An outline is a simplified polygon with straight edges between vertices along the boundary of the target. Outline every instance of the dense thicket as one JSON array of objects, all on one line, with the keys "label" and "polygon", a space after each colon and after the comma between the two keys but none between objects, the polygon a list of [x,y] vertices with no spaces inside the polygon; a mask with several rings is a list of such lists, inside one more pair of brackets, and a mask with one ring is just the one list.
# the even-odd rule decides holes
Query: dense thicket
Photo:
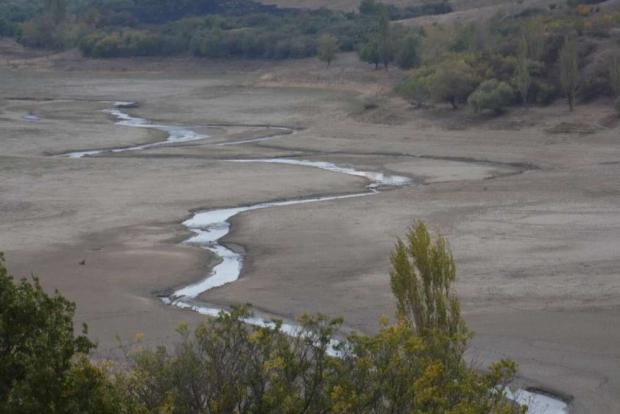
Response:
[{"label": "dense thicket", "polygon": [[572,110],[579,102],[614,95],[614,73],[609,70],[620,55],[617,38],[620,27],[620,12],[599,6],[599,0],[568,0],[545,7],[522,8],[517,12],[499,14],[489,20],[470,24],[430,25],[419,27],[402,24],[395,20],[426,14],[446,13],[451,11],[450,3],[443,0],[424,2],[420,5],[400,8],[373,0],[361,0],[358,11],[349,13],[327,10],[283,9],[248,0],[7,0],[0,4],[0,35],[14,36],[27,46],[58,49],[77,47],[87,56],[101,58],[190,54],[197,57],[259,59],[289,59],[317,56],[330,65],[338,51],[356,51],[362,61],[387,70],[392,64],[413,72],[396,90],[403,96],[419,106],[445,101],[455,109],[469,103],[476,112],[487,111],[497,113],[514,104],[547,104],[564,97]]},{"label": "dense thicket", "polygon": [[47,413],[54,414],[89,413],[116,414],[121,404],[112,385],[102,371],[93,366],[85,357],[95,346],[85,335],[74,336],[73,317],[76,306],[58,294],[50,296],[44,292],[37,280],[16,282],[8,273],[0,253],[0,413],[20,414]]},{"label": "dense thicket", "polygon": [[470,334],[460,314],[459,302],[451,286],[456,277],[454,262],[445,240],[432,237],[421,222],[411,229],[406,238],[398,241],[391,258],[390,284],[397,303],[396,323],[383,322],[378,333],[370,336],[353,333],[339,340],[341,321],[319,315],[299,317],[297,332],[283,332],[281,322],[275,321],[256,328],[245,323],[252,315],[247,307],[237,307],[203,323],[193,333],[185,326],[179,327],[180,341],[176,347],[143,348],[139,345],[127,353],[129,360],[112,370],[92,363],[83,356],[93,347],[84,336],[74,337],[72,323],[74,306],[59,295],[52,297],[45,294],[37,283],[14,282],[0,259],[0,351],[0,413],[162,413],[180,414],[281,413],[420,413],[470,413],[511,414],[525,411],[505,399],[505,388],[516,371],[515,363],[500,360],[483,373],[466,366],[464,353]]},{"label": "dense thicket", "polygon": [[614,63],[620,56],[617,35],[620,24],[620,12],[591,5],[586,1],[570,1],[545,9],[529,9],[513,14],[498,15],[486,22],[462,25],[442,26],[425,26],[418,49],[420,58],[417,67],[397,89],[400,94],[418,106],[439,102],[449,103],[455,108],[468,101],[476,112],[488,110],[497,114],[514,103],[548,104],[559,98],[565,98],[571,111],[578,102],[613,95],[615,74]]},{"label": "dense thicket", "polygon": [[[376,29],[375,16],[380,14],[391,20],[451,11],[448,3],[442,0],[404,9],[384,6],[371,0],[364,1],[358,13],[343,13],[324,9],[315,11],[279,8],[262,4],[253,0],[32,0],[8,0],[6,4],[0,5],[0,36],[14,36],[27,46],[57,49],[77,47],[87,56],[106,57],[165,55],[190,53],[197,56],[225,58],[229,57],[281,59],[316,56],[321,36],[330,35],[337,39],[340,51],[357,50],[369,41],[369,33]],[[410,66],[411,59],[407,57],[404,61]]]}]

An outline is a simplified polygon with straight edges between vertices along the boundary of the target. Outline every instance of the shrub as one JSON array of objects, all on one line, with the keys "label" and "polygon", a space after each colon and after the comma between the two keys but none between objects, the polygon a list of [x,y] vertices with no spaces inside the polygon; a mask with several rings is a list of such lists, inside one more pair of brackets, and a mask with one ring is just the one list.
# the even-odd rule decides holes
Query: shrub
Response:
[{"label": "shrub", "polygon": [[384,321],[377,335],[350,334],[342,343],[332,339],[343,322],[322,316],[304,316],[298,320],[299,328],[290,337],[284,334],[281,322],[275,322],[259,327],[248,326],[245,321],[253,316],[247,307],[238,307],[200,325],[192,335],[186,326],[180,327],[181,344],[171,351],[163,347],[139,351],[132,356],[133,366],[120,385],[128,402],[139,412],[169,412],[173,413],[210,412],[222,413],[235,412],[297,412],[346,414],[351,413],[501,413],[523,413],[521,409],[504,400],[505,383],[515,374],[515,363],[503,360],[492,365],[488,374],[482,374],[466,366],[463,354],[470,335],[460,314],[459,304],[452,287],[455,277],[453,258],[443,238],[433,239],[422,223],[409,230],[405,240],[397,242],[391,258],[390,284],[397,303],[397,321],[394,325]]},{"label": "shrub", "polygon": [[95,345],[84,336],[75,336],[73,322],[75,305],[60,295],[50,296],[44,291],[37,280],[17,282],[10,276],[0,253],[0,340],[0,412],[20,414],[37,413],[65,413],[88,412],[105,414],[118,412],[119,404],[107,379],[99,369],[93,366],[84,357]]},{"label": "shrub", "polygon": [[414,74],[400,84],[396,88],[396,92],[417,107],[422,107],[431,97],[431,84],[434,73],[432,69],[424,67],[415,71]]},{"label": "shrub", "polygon": [[433,75],[429,77],[429,90],[432,98],[436,101],[448,101],[455,110],[459,104],[466,102],[469,95],[475,90],[479,83],[478,75],[472,66],[464,59],[458,57],[446,59],[436,66]]},{"label": "shrub", "polygon": [[409,69],[414,67],[418,65],[420,60],[418,51],[420,42],[417,35],[412,34],[408,34],[397,46],[396,57],[396,64],[401,68],[405,69]]},{"label": "shrub", "polygon": [[560,96],[560,92],[559,88],[555,85],[551,83],[541,79],[534,79],[531,86],[530,91],[530,97],[535,103],[543,105],[547,105],[552,103]]},{"label": "shrub", "polygon": [[333,60],[334,60],[339,49],[338,41],[337,38],[329,34],[325,34],[319,39],[318,48],[318,58],[322,61],[326,63],[328,68]]},{"label": "shrub", "polygon": [[476,113],[486,110],[490,110],[496,113],[500,113],[504,111],[506,107],[512,104],[514,100],[514,90],[506,83],[492,79],[484,82],[469,96],[468,101],[469,105],[471,105]]}]

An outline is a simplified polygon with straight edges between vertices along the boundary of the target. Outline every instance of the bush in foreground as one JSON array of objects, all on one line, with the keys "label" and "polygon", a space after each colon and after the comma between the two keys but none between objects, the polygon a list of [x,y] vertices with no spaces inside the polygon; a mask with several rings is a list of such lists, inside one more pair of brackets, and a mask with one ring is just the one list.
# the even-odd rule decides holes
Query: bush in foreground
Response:
[{"label": "bush in foreground", "polygon": [[352,334],[336,341],[342,321],[319,315],[299,317],[297,332],[284,331],[281,322],[275,321],[259,328],[246,323],[251,314],[247,307],[237,307],[203,323],[192,333],[183,325],[178,330],[182,341],[171,350],[163,346],[129,351],[129,368],[110,375],[81,356],[93,347],[84,336],[74,337],[71,322],[74,306],[60,296],[48,297],[36,282],[15,284],[0,261],[0,294],[5,305],[1,311],[3,346],[5,350],[0,361],[0,412],[23,413],[221,413],[485,413],[504,414],[524,412],[503,398],[505,386],[517,370],[513,362],[501,361],[491,366],[486,374],[466,366],[463,354],[470,335],[460,314],[459,303],[451,286],[455,278],[454,262],[444,238],[433,239],[422,223],[411,229],[405,240],[399,240],[392,255],[391,286],[397,302],[397,320],[393,325],[384,320],[377,335]]},{"label": "bush in foreground", "polygon": [[0,413],[22,414],[41,413],[117,413],[121,405],[114,388],[103,371],[91,364],[85,356],[95,347],[84,335],[74,336],[73,320],[75,305],[58,294],[50,296],[44,292],[37,280],[15,282],[8,272],[0,254],[0,344]]}]

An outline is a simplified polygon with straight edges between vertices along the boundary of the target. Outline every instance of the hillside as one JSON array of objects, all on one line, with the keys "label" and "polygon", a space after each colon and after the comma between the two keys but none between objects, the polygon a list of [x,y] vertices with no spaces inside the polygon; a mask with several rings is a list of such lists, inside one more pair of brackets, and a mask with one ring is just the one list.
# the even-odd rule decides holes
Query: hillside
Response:
[{"label": "hillside", "polygon": [[[454,9],[456,13],[471,10],[475,11],[480,10],[486,14],[489,10],[497,11],[505,9],[509,7],[529,7],[549,4],[558,2],[551,0],[532,0],[519,2],[508,0],[450,0],[448,1]],[[276,5],[280,7],[293,8],[312,9],[325,8],[335,10],[348,11],[357,10],[360,0],[260,0],[260,2],[265,4]],[[432,1],[426,0],[386,0],[382,3],[393,5],[400,7],[417,6],[424,4],[432,3]]]}]

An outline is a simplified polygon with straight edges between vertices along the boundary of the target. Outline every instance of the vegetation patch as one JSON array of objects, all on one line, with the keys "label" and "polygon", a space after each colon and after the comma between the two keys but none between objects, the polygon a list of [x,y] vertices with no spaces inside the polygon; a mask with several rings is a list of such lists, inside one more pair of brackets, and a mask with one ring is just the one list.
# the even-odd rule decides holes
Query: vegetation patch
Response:
[{"label": "vegetation patch", "polygon": [[120,365],[93,362],[86,356],[94,346],[85,336],[75,336],[72,323],[75,306],[59,295],[49,297],[36,281],[14,282],[0,257],[0,347],[6,350],[0,357],[0,412],[23,413],[42,412],[65,413],[239,413],[384,413],[403,412],[430,413],[461,412],[507,414],[526,412],[524,407],[518,407],[504,397],[509,382],[516,373],[516,364],[506,360],[495,362],[484,374],[466,365],[464,355],[470,334],[461,316],[459,302],[452,287],[456,276],[453,258],[444,238],[433,238],[420,222],[408,232],[405,239],[398,240],[391,257],[390,283],[397,305],[396,323],[383,321],[378,333],[371,336],[354,333],[341,340],[334,340],[342,321],[320,315],[299,317],[297,330],[284,332],[282,321],[274,321],[266,326],[254,327],[246,324],[251,315],[247,306],[236,307],[200,325],[193,333],[185,326],[179,326],[180,342],[174,349],[141,347],[139,334],[136,348],[127,350],[127,362]]}]

